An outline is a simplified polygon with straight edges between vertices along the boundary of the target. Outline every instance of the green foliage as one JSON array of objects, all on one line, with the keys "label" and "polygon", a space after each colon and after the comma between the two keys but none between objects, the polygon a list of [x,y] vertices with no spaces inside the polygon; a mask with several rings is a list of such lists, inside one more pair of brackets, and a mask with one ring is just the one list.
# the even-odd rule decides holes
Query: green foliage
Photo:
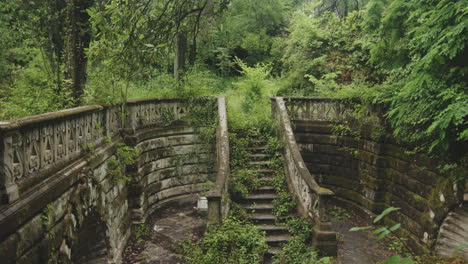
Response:
[{"label": "green foliage", "polygon": [[147,225],[144,223],[142,223],[135,226],[132,233],[134,237],[137,241],[141,241],[151,233],[151,228]]},{"label": "green foliage", "polygon": [[332,218],[339,221],[347,219],[349,219],[351,216],[346,210],[340,207],[336,206],[334,206],[334,207],[330,209],[329,213]]},{"label": "green foliage", "polygon": [[46,112],[55,111],[71,106],[71,101],[69,93],[64,90],[57,92],[54,82],[50,80],[47,70],[44,66],[44,62],[38,50],[36,49],[31,52],[33,56],[26,66],[19,71],[15,76],[15,81],[6,87],[4,97],[0,96],[0,119],[7,119],[29,115],[38,114]]},{"label": "green foliage", "polygon": [[273,212],[276,216],[281,217],[288,217],[292,215],[295,211],[297,207],[297,203],[296,202],[291,196],[289,192],[281,192],[279,193],[278,194],[279,198],[278,198],[273,201],[274,206]]},{"label": "green foliage", "polygon": [[337,91],[343,87],[349,86],[352,82],[374,81],[379,76],[366,63],[369,56],[367,51],[363,49],[361,41],[362,35],[362,12],[351,13],[346,19],[339,19],[337,14],[326,12],[319,16],[314,15],[313,7],[307,7],[296,12],[289,26],[291,32],[283,45],[283,72],[287,81],[287,85],[281,92],[282,94],[311,95],[321,94],[334,96]]},{"label": "green foliage", "polygon": [[297,202],[293,198],[287,187],[287,183],[285,174],[281,166],[281,170],[278,170],[275,177],[272,182],[273,187],[275,188],[276,192],[279,197],[273,201],[274,206],[273,212],[276,216],[286,218],[287,220],[293,216],[295,211],[297,207]]},{"label": "green foliage", "polygon": [[[362,230],[373,229],[372,234],[377,235],[376,241],[386,238],[390,238],[388,245],[392,250],[396,250],[402,253],[404,248],[409,254],[412,251],[409,249],[405,242],[406,239],[398,237],[393,233],[401,227],[401,223],[397,223],[391,227],[383,226],[376,228],[372,226],[356,227],[351,228],[349,231],[358,231]],[[394,255],[387,259],[384,263],[406,264],[410,264],[414,263],[412,258],[403,258],[398,255]],[[400,210],[400,208],[392,207],[387,208],[380,214],[373,219],[373,223],[374,225],[381,221],[386,216],[392,212]]]},{"label": "green foliage", "polygon": [[213,25],[207,33],[207,44],[200,48],[199,52],[212,68],[223,75],[231,74],[235,74],[236,70],[235,63],[233,63],[233,58],[238,57],[244,60],[249,65],[254,65],[258,63],[267,63],[276,60],[276,57],[272,54],[271,50],[275,43],[275,39],[282,34],[282,26],[284,25],[291,7],[297,5],[299,1],[289,0],[259,0],[255,1],[241,0],[232,0],[229,4],[216,25]]},{"label": "green foliage", "polygon": [[220,225],[211,227],[200,242],[196,243],[192,241],[187,241],[178,245],[178,251],[184,255],[186,263],[191,264],[216,264],[220,263],[233,264],[251,264],[260,263],[264,253],[268,248],[263,233],[257,229],[254,225],[244,222],[232,217],[227,217]]},{"label": "green foliage", "polygon": [[386,260],[385,260],[384,264],[412,264],[414,263],[412,259],[410,258],[402,258],[402,257],[398,255],[393,255],[395,256],[392,256]]},{"label": "green foliage", "polygon": [[276,137],[272,136],[268,138],[266,153],[273,155],[275,157],[280,156],[283,148],[283,142],[279,139]]},{"label": "green foliage", "polygon": [[394,0],[389,2],[389,7],[385,9],[375,8],[383,1],[375,1],[370,7],[369,12],[375,12],[376,19],[369,28],[369,37],[373,41],[377,40],[376,45],[369,45],[371,53],[371,62],[381,67],[397,73],[396,78],[389,78],[388,83],[394,86],[393,92],[384,99],[390,103],[389,119],[398,137],[406,141],[421,144],[430,151],[454,151],[457,156],[465,145],[458,144],[467,141],[467,130],[468,97],[466,93],[467,82],[464,76],[468,69],[467,64],[462,62],[466,58],[467,28],[466,18],[468,10],[466,4],[462,1],[429,1],[423,2]]},{"label": "green foliage", "polygon": [[141,150],[139,147],[135,148],[128,146],[123,143],[118,143],[116,146],[117,148],[114,156],[108,159],[107,164],[108,167],[107,171],[117,183],[130,182],[132,179],[125,174],[124,170],[124,166],[133,165],[137,159],[140,154]]},{"label": "green foliage", "polygon": [[326,264],[331,263],[331,258],[327,257],[323,258],[319,258],[317,253],[315,249],[310,246],[310,242],[312,231],[312,227],[310,223],[305,219],[296,218],[292,218],[287,221],[289,232],[293,235],[292,237],[283,248],[283,252],[280,254],[275,256],[273,263],[278,264]]},{"label": "green foliage", "polygon": [[49,203],[44,209],[42,214],[41,217],[42,223],[46,230],[50,230],[54,222],[53,217],[55,210],[53,203]]},{"label": "green foliage", "polygon": [[260,130],[267,131],[271,131],[273,126],[271,115],[270,97],[275,95],[278,88],[273,81],[268,79],[270,71],[269,66],[259,64],[254,67],[249,66],[240,60],[237,60],[238,65],[242,68],[241,72],[244,76],[234,83],[235,89],[230,90],[226,94],[228,106],[228,115],[230,123],[230,126],[239,129],[247,129],[250,127],[254,127]]},{"label": "green foliage", "polygon": [[229,184],[230,184],[229,188],[230,192],[237,196],[244,197],[248,195],[250,191],[260,186],[259,175],[258,171],[254,169],[245,168],[241,169],[237,169],[232,171],[230,180]]}]

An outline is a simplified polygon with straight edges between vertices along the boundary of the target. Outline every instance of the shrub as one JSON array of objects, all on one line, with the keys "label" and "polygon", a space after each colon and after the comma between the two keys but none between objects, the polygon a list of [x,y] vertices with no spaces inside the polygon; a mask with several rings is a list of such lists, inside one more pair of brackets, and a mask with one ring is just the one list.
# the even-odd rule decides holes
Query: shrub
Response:
[{"label": "shrub", "polygon": [[204,237],[201,242],[197,243],[193,241],[186,241],[178,245],[178,251],[184,255],[186,263],[191,264],[250,264],[261,263],[262,257],[268,247],[265,240],[264,234],[251,224],[243,222],[233,217],[229,217],[224,219],[221,225],[212,227]]}]

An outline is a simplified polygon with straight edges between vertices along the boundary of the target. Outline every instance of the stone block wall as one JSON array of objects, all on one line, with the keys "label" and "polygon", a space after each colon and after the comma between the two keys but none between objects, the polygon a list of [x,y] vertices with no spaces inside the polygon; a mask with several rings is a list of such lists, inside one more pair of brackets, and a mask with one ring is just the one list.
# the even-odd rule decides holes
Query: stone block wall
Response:
[{"label": "stone block wall", "polygon": [[176,200],[186,199],[194,200],[200,192],[205,191],[211,186],[206,183],[210,178],[213,182],[214,164],[214,155],[211,151],[212,145],[207,142],[202,142],[198,135],[198,129],[184,125],[179,125],[166,128],[148,129],[126,138],[141,150],[137,166],[127,171],[138,179],[130,184],[130,200],[133,211],[133,219],[134,223],[144,222],[147,216],[158,208]]},{"label": "stone block wall", "polygon": [[[402,208],[397,213],[393,213],[386,218],[386,225],[402,223],[399,233],[409,238],[408,243],[417,252],[421,253],[433,249],[441,223],[449,211],[462,202],[463,187],[455,184],[437,169],[438,161],[431,160],[422,155],[407,155],[408,148],[395,142],[377,109],[369,109],[363,119],[353,121],[347,112],[349,105],[332,99],[320,98],[297,99],[291,98],[288,102],[288,109],[293,122],[295,137],[307,167],[315,179],[322,185],[332,190],[340,202],[377,215],[386,208],[392,206]],[[343,121],[349,121],[351,131],[343,132],[343,127],[337,129],[336,124],[343,124]]]},{"label": "stone block wall", "polygon": [[78,239],[88,228],[85,223],[91,222],[96,224],[95,229],[102,232],[98,240],[92,241],[92,237],[87,237],[92,245],[104,245],[100,254],[94,257],[104,258],[110,263],[120,263],[121,253],[130,234],[130,220],[128,211],[127,192],[127,184],[117,182],[107,174],[108,160],[112,155],[115,148],[114,144],[97,149],[95,154],[86,155],[52,175],[44,182],[33,188],[16,202],[9,205],[2,212],[0,219],[0,255],[3,263],[55,263],[68,263],[77,257],[76,249],[81,245]]},{"label": "stone block wall", "polygon": [[[92,261],[102,263],[121,263],[121,254],[132,231],[132,224],[144,221],[147,215],[161,206],[175,200],[191,197],[208,187],[206,183],[213,169],[210,163],[212,154],[203,147],[215,142],[201,142],[197,134],[201,129],[183,121],[188,112],[204,109],[202,105],[194,105],[183,99],[148,99],[128,102],[125,111],[125,122],[120,121],[121,111],[120,106],[87,106],[13,120],[0,123],[0,258],[2,263],[72,263]],[[110,173],[117,158],[116,150],[123,144],[142,149],[134,165],[121,167],[128,180]],[[217,104],[205,104],[215,108]],[[208,112],[217,110],[209,108]]]}]

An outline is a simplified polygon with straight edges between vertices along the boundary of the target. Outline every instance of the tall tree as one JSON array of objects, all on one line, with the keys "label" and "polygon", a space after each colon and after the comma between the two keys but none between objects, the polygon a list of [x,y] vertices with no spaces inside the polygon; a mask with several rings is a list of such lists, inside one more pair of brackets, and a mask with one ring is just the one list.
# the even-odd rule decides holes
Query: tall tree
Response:
[{"label": "tall tree", "polygon": [[68,5],[67,12],[68,23],[66,33],[66,78],[68,82],[67,84],[72,92],[72,96],[76,103],[79,104],[83,94],[83,90],[86,80],[87,58],[85,51],[89,48],[91,37],[90,17],[86,11],[93,6],[93,0],[67,0]]}]

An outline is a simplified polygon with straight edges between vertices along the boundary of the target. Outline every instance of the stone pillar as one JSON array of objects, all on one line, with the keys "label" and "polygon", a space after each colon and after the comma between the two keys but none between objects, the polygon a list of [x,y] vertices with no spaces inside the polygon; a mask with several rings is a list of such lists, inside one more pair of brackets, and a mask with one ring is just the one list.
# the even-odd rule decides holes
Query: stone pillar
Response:
[{"label": "stone pillar", "polygon": [[218,223],[221,221],[222,217],[222,212],[221,195],[211,193],[207,195],[208,203],[208,221],[211,223]]},{"label": "stone pillar", "polygon": [[6,204],[11,203],[19,199],[19,191],[16,182],[16,178],[21,178],[24,174],[24,160],[23,141],[21,136],[17,131],[3,135],[0,139],[0,204]]},{"label": "stone pillar", "polygon": [[336,232],[333,231],[331,225],[331,220],[330,216],[327,211],[328,211],[330,200],[332,196],[328,195],[321,195],[319,199],[318,209],[319,211],[319,218],[316,223],[313,229],[312,242],[313,246],[317,248],[321,256],[337,256],[338,251],[337,247],[337,243]]}]

